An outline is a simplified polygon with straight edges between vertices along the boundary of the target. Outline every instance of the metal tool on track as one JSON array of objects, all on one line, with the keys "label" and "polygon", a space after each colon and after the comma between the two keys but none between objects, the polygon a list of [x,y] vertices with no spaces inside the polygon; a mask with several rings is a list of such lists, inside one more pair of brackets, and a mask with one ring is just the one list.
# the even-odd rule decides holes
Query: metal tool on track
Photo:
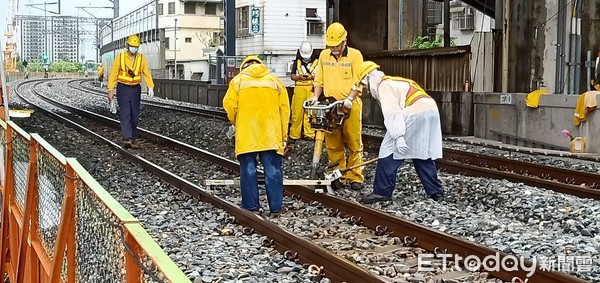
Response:
[{"label": "metal tool on track", "polygon": [[[328,170],[339,164],[328,164],[324,170],[320,163],[320,160],[325,133],[330,133],[339,128],[345,119],[347,119],[349,114],[348,110],[343,107],[343,101],[337,101],[332,102],[326,101],[321,101],[314,105],[308,105],[306,100],[302,106],[307,110],[311,126],[315,131],[315,143],[311,167],[310,176],[308,180],[293,180],[283,179],[283,185],[286,186],[294,185],[307,186],[312,189],[316,193],[325,193],[323,192],[333,193],[334,190],[339,189],[338,180],[344,172],[376,161],[376,159],[345,169],[337,170],[327,173]],[[205,180],[204,184],[208,189],[211,186],[240,186],[240,178],[229,180]],[[264,178],[259,176],[258,184],[265,184]],[[286,147],[286,152],[284,156],[290,152]]]},{"label": "metal tool on track", "polygon": [[[334,170],[330,173],[325,173],[324,175],[325,179],[332,182],[338,179],[346,172],[359,167],[365,166],[369,164],[373,163],[379,160],[379,158],[374,158],[372,159],[352,166],[347,168],[341,169],[336,169]],[[340,163],[336,162],[332,164],[328,164],[327,169],[333,168],[339,164]]]},{"label": "metal tool on track", "polygon": [[307,110],[310,123],[311,126],[315,132],[315,143],[311,165],[310,179],[314,179],[317,178],[317,174],[320,164],[320,160],[325,133],[330,133],[341,126],[343,122],[349,115],[348,110],[343,107],[343,101],[337,101],[330,103],[327,101],[321,101],[314,105],[308,105],[308,100],[303,103],[303,107]]}]

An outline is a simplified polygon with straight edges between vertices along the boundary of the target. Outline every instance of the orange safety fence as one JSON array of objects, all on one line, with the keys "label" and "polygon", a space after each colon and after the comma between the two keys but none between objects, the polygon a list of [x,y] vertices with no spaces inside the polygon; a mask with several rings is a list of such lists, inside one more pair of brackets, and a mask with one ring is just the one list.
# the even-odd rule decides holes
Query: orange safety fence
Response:
[{"label": "orange safety fence", "polygon": [[143,228],[139,220],[135,218],[124,208],[73,158],[66,158],[37,134],[28,134],[12,122],[0,121],[3,128],[0,132],[0,175],[2,182],[2,195],[0,254],[0,274],[8,275],[10,282],[191,282]]}]

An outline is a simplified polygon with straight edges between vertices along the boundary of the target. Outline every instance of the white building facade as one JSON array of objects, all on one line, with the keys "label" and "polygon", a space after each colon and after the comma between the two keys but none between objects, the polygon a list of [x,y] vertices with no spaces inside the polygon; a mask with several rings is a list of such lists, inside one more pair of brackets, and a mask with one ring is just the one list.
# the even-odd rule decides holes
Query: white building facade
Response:
[{"label": "white building facade", "polygon": [[[191,0],[185,1],[159,0],[158,8],[159,22],[159,28],[164,30],[165,39],[164,43],[165,49],[166,67],[168,78],[187,79],[209,81],[209,54],[203,51],[223,45],[224,13],[222,0]],[[177,75],[175,75],[175,60],[177,64]]]},{"label": "white building facade", "polygon": [[142,43],[140,47],[139,52],[145,55],[149,66],[155,78],[164,78],[164,52],[162,46],[160,33],[157,28],[156,6],[154,1],[150,1],[129,13],[113,20],[111,26],[110,22],[101,28],[100,33],[100,61],[104,65],[107,74],[109,76],[115,56],[125,50],[127,37],[133,34],[137,34],[140,38]]},{"label": "white building facade", "polygon": [[[456,0],[452,0],[451,3],[450,14],[451,18],[450,33],[451,38],[454,38],[456,46],[467,45],[471,45],[474,37],[475,33],[490,33],[496,22],[490,17],[475,9],[468,5]],[[443,24],[438,25],[437,34],[443,34]]]},{"label": "white building facade", "polygon": [[244,56],[249,55],[258,55],[263,58],[267,67],[276,75],[282,79],[286,86],[294,85],[290,78],[290,68],[300,44],[305,40],[311,42],[315,50],[324,48],[324,36],[326,29],[326,0],[306,0],[300,1],[278,0],[236,0],[236,54]]},{"label": "white building facade", "polygon": [[[109,25],[104,26],[101,31],[101,47],[100,52],[103,64],[111,66],[115,55],[124,50],[127,37],[133,34],[139,35],[142,43],[139,51],[148,58],[149,66],[156,78],[166,78],[191,79],[209,81],[209,53],[205,54],[204,50],[215,50],[210,48],[221,45],[223,40],[223,0],[190,0],[186,1],[176,0],[159,0],[158,4],[154,1],[150,1],[129,13],[113,20],[114,29]],[[177,61],[177,77],[175,73],[175,61]]]}]

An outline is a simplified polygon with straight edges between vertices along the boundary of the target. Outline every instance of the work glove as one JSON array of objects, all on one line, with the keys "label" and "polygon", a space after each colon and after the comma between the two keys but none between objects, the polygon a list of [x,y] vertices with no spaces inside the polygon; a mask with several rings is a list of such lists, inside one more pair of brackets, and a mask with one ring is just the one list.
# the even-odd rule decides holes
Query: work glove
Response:
[{"label": "work glove", "polygon": [[351,97],[347,97],[347,98],[343,100],[343,107],[347,109],[351,109],[352,108],[353,100]]},{"label": "work glove", "polygon": [[110,101],[109,102],[109,109],[110,113],[115,114],[117,113],[116,101],[114,99]]},{"label": "work glove", "polygon": [[149,88],[148,91],[148,95],[149,97],[153,97],[154,96],[154,92],[153,88]]},{"label": "work glove", "polygon": [[316,98],[312,97],[306,100],[306,105],[308,106],[312,106],[318,103],[318,100]]},{"label": "work glove", "polygon": [[409,150],[409,148],[406,143],[404,137],[400,137],[396,139],[396,147],[399,153],[404,154],[408,152]]},{"label": "work glove", "polygon": [[232,139],[235,135],[235,127],[236,126],[233,125],[229,126],[228,131],[227,130],[226,135],[228,139]]}]

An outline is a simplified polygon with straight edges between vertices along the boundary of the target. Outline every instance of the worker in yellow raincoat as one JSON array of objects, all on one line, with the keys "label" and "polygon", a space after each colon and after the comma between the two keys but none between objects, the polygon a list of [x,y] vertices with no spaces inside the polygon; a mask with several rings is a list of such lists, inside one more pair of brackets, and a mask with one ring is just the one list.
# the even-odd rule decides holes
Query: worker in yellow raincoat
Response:
[{"label": "worker in yellow raincoat", "polygon": [[119,106],[119,116],[121,128],[121,132],[124,142],[124,148],[139,148],[137,140],[137,127],[139,123],[139,119],[141,98],[141,86],[142,78],[144,79],[148,88],[148,94],[150,97],[154,96],[154,84],[147,60],[145,56],[138,52],[141,44],[140,39],[137,35],[130,35],[126,41],[127,50],[121,53],[116,56],[108,79],[108,99],[110,103],[114,98],[116,88],[117,102]]},{"label": "worker in yellow raincoat", "polygon": [[[361,134],[362,130],[362,102],[359,96],[362,88],[359,84],[358,70],[363,62],[363,57],[360,51],[347,46],[347,32],[342,24],[335,22],[327,28],[325,41],[327,48],[320,53],[314,84],[314,96],[308,101],[309,106],[316,103],[322,94],[328,99],[332,100],[343,101],[344,107],[350,110],[349,116],[340,128],[325,136],[325,140],[329,162],[340,162],[336,169],[342,169],[362,163],[362,156],[363,146]],[[350,188],[354,190],[361,190],[364,179],[361,166],[344,173],[343,181],[350,184]],[[345,154],[346,148],[349,152],[347,161]]]},{"label": "worker in yellow raincoat", "polygon": [[223,106],[231,123],[235,129],[235,152],[240,164],[242,207],[250,211],[256,211],[260,210],[257,174],[257,154],[265,171],[265,184],[269,207],[272,214],[279,214],[282,210],[283,179],[282,168],[282,157],[287,140],[290,109],[288,96],[286,88],[282,81],[271,73],[257,56],[248,56],[242,61],[239,74],[230,81],[229,86],[223,101]]},{"label": "worker in yellow raincoat", "polygon": [[98,80],[101,88],[102,86],[103,88],[104,71],[104,66],[103,68],[102,64],[99,64],[97,72],[98,72]]},{"label": "worker in yellow raincoat", "polygon": [[318,60],[313,55],[313,48],[311,44],[305,41],[301,45],[296,59],[293,63],[291,73],[291,79],[295,82],[294,93],[292,99],[291,112],[292,110],[291,120],[291,124],[289,132],[290,138],[289,144],[293,144],[297,140],[301,138],[314,139],[315,134],[310,125],[308,114],[303,107],[303,102],[313,96],[313,88],[314,72],[318,65]]}]

